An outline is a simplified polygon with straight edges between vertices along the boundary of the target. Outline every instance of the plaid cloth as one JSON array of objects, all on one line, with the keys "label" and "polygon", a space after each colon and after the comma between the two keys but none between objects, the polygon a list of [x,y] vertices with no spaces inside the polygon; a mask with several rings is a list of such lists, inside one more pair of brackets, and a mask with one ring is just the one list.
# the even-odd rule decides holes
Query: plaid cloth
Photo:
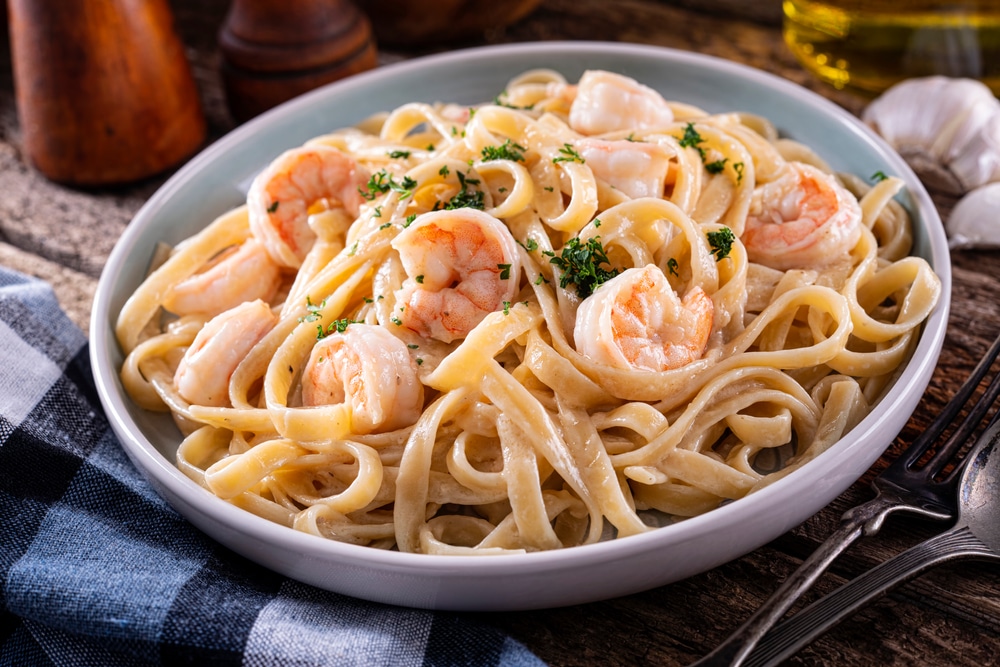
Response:
[{"label": "plaid cloth", "polygon": [[314,588],[267,571],[208,539],[169,507],[134,469],[107,423],[95,391],[84,334],[63,314],[49,286],[0,266],[0,586],[0,665],[145,665],[152,664],[271,665],[542,665],[541,661],[515,640],[467,615],[414,610],[366,602]]}]

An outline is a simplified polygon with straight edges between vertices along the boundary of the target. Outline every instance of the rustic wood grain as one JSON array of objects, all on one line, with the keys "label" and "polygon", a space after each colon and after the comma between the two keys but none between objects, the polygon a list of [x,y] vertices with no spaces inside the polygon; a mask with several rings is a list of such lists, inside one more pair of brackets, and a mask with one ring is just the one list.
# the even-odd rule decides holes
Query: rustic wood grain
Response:
[{"label": "rustic wood grain", "polygon": [[[552,665],[677,665],[689,663],[712,648],[745,619],[834,528],[844,510],[871,497],[869,481],[885,463],[886,457],[826,509],[786,534],[743,558],[680,582],[624,598],[563,609],[501,614],[466,614],[471,619],[506,630]],[[161,177],[123,188],[82,191],[51,184],[25,162],[15,109],[10,62],[5,42],[0,47],[0,93],[0,262],[51,280],[64,306],[79,323],[86,324],[85,307],[107,254],[136,211],[163,181]],[[486,30],[456,42],[428,44],[403,50],[381,50],[381,63],[463,46],[550,39],[627,41],[697,51],[759,67],[810,88],[856,114],[865,107],[866,99],[833,89],[812,79],[785,50],[773,8],[743,6],[724,0],[714,2],[633,0],[609,3],[598,0],[546,0],[534,13],[511,26]],[[1000,653],[1000,570],[989,564],[965,562],[943,566],[898,589],[837,627],[786,664],[882,666],[997,664]],[[994,251],[954,252],[953,304],[945,347],[927,393],[888,456],[923,429],[953,393],[1000,328],[1000,259]],[[208,121],[209,141],[219,137],[234,126],[223,97],[216,37],[229,0],[174,0],[172,5]],[[863,540],[849,548],[801,604],[809,601],[942,528],[927,521],[892,517],[879,536]],[[944,215],[954,203],[954,199],[940,194],[934,199]]]}]

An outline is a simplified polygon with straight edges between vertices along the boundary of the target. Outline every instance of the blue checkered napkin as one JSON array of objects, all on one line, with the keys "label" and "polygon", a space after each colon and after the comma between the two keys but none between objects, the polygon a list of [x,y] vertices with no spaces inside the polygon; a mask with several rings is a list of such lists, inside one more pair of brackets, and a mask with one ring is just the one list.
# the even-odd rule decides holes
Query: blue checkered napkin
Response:
[{"label": "blue checkered napkin", "polygon": [[262,665],[538,665],[543,664],[519,643],[491,627],[479,625],[466,616],[407,609],[365,602],[313,588],[265,570],[206,538],[164,503],[131,465],[105,419],[94,388],[84,334],[64,316],[48,285],[0,267],[0,646],[0,665]]}]

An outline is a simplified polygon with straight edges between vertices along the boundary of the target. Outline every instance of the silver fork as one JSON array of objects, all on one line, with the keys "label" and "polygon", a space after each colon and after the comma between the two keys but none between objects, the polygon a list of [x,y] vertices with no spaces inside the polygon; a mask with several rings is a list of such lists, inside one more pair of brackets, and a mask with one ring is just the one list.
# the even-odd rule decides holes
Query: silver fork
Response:
[{"label": "silver fork", "polygon": [[959,491],[958,519],[953,527],[910,548],[864,573],[800,611],[767,633],[746,660],[745,667],[772,667],[789,657],[866,604],[896,586],[942,563],[960,559],[1000,560],[1000,507],[995,503],[1000,483],[1000,462],[996,449],[1000,444],[1000,413],[996,413],[967,458]]},{"label": "silver fork", "polygon": [[[994,376],[989,385],[948,438],[935,448],[937,442],[961,412],[1000,353],[999,335],[970,376],[929,427],[895,460],[872,481],[877,494],[875,498],[846,512],[838,529],[827,538],[745,623],[721,644],[691,667],[740,666],[762,637],[815,582],[844,550],[862,536],[872,536],[880,530],[886,517],[895,512],[909,512],[936,520],[953,520],[958,512],[957,489],[962,467],[960,453],[1000,393],[1000,376]],[[922,460],[934,449],[928,459]]]}]

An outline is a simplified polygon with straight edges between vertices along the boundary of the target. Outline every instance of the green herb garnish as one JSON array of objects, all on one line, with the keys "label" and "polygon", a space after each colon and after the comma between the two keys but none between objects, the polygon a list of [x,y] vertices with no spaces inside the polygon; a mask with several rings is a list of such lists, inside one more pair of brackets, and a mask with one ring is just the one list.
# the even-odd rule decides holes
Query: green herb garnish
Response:
[{"label": "green herb garnish", "polygon": [[350,324],[362,322],[359,320],[351,320],[347,318],[342,318],[330,323],[325,329],[322,325],[317,325],[317,340],[320,340],[330,335],[335,332],[340,333],[344,333]]},{"label": "green herb garnish", "polygon": [[726,162],[728,161],[728,158],[723,158],[720,160],[708,163],[704,165],[707,171],[712,174],[719,174],[724,170]]},{"label": "green herb garnish", "polygon": [[400,150],[394,150],[388,153],[389,158],[398,159],[406,159],[411,155],[410,151]]},{"label": "green herb garnish", "polygon": [[385,194],[391,190],[400,194],[401,201],[413,195],[413,190],[417,185],[416,181],[408,176],[404,176],[401,182],[397,183],[389,173],[383,169],[370,177],[365,189],[359,188],[359,191],[365,199],[370,201],[375,199],[378,194]]},{"label": "green herb garnish", "polygon": [[600,264],[611,264],[598,237],[592,237],[582,245],[578,236],[570,239],[562,249],[559,257],[552,254],[550,261],[561,270],[560,287],[564,288],[570,284],[575,284],[578,296],[585,298],[591,294],[596,287],[616,276],[619,271],[613,268],[609,269],[602,268]]},{"label": "green herb garnish", "polygon": [[879,170],[874,173],[871,177],[870,180],[876,183],[886,180],[888,177],[883,171]]},{"label": "green herb garnish", "polygon": [[698,145],[704,143],[704,139],[695,128],[692,122],[687,123],[682,137],[679,142],[680,147],[691,147],[698,151],[704,161],[705,156],[705,149]]},{"label": "green herb garnish", "polygon": [[558,152],[562,155],[559,157],[553,158],[553,163],[566,162],[578,162],[582,164],[585,163],[584,158],[568,143],[564,143]]},{"label": "green herb garnish", "polygon": [[324,300],[318,305],[313,303],[307,294],[306,301],[306,307],[308,314],[305,316],[298,318],[298,322],[312,322],[322,318],[321,311],[326,305],[326,300]]},{"label": "green herb garnish", "polygon": [[434,210],[452,210],[462,208],[473,208],[481,210],[485,209],[484,194],[482,191],[470,191],[468,185],[477,185],[481,182],[477,179],[471,179],[461,172],[455,172],[460,184],[460,191],[447,202],[442,205],[440,201],[435,203]]},{"label": "green herb garnish", "polygon": [[524,161],[523,151],[528,149],[508,139],[502,145],[498,146],[487,146],[483,148],[481,152],[484,160],[501,160]]},{"label": "green herb garnish", "polygon": [[730,228],[725,227],[715,232],[707,232],[707,238],[712,250],[712,254],[716,259],[716,261],[720,261],[729,255],[734,241],[736,237]]}]

